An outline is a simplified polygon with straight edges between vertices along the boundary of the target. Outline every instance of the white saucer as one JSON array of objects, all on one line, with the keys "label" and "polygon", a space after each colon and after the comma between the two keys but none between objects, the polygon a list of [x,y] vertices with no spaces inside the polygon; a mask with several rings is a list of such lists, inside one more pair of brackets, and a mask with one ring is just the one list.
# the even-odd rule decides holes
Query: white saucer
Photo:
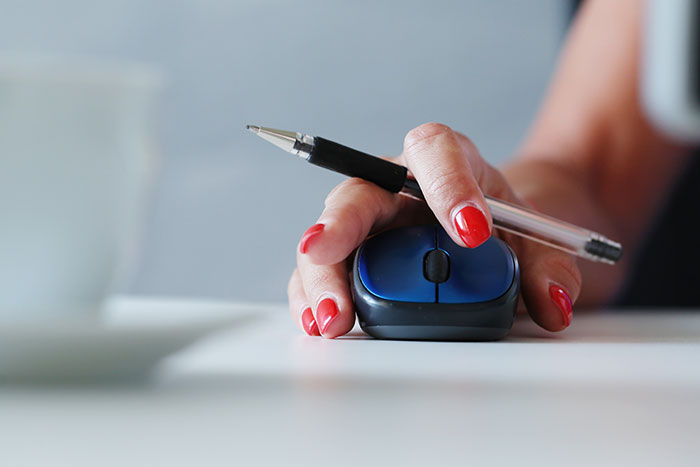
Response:
[{"label": "white saucer", "polygon": [[4,381],[56,381],[134,379],[148,375],[160,360],[212,332],[247,323],[257,315],[254,307],[232,308],[222,304],[168,300],[116,298],[107,304],[100,317],[51,322],[0,323],[0,384]]}]

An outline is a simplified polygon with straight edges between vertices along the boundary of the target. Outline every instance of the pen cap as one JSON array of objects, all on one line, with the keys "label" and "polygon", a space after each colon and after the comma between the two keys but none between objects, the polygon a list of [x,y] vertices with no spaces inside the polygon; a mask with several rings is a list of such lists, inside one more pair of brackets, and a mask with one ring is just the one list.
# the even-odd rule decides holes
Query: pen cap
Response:
[{"label": "pen cap", "polygon": [[347,147],[320,137],[315,137],[315,145],[307,160],[311,163],[351,177],[357,177],[371,182],[391,192],[399,192],[403,187],[407,174],[407,169],[402,166]]}]

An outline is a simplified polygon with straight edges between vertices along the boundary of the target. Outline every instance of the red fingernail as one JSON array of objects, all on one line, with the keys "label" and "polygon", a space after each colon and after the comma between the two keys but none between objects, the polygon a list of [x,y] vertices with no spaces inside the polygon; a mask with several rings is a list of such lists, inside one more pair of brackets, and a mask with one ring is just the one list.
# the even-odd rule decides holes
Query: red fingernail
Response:
[{"label": "red fingernail", "polygon": [[320,333],[312,312],[312,308],[308,307],[301,313],[301,322],[304,329],[307,334],[311,336],[320,336]]},{"label": "red fingernail", "polygon": [[318,234],[322,232],[324,228],[324,224],[316,224],[307,229],[305,233],[304,233],[300,242],[299,249],[302,254],[306,254],[310,240]]},{"label": "red fingernail", "polygon": [[554,302],[558,307],[561,311],[564,322],[565,327],[568,327],[570,325],[572,318],[572,303],[570,298],[568,294],[560,287],[552,283],[549,288],[550,296]]},{"label": "red fingernail", "polygon": [[468,247],[473,248],[479,246],[489,238],[490,234],[488,222],[482,211],[473,206],[466,206],[456,213],[454,219],[454,223],[457,231],[460,237]]},{"label": "red fingernail", "polygon": [[325,298],[318,304],[316,315],[318,320],[320,324],[320,328],[321,334],[325,334],[329,326],[334,320],[338,314],[338,308],[334,300],[330,298]]}]

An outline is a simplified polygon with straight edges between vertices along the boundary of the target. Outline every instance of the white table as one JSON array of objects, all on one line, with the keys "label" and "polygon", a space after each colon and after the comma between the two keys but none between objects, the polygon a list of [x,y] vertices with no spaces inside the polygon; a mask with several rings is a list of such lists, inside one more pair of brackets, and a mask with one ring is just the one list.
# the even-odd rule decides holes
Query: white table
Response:
[{"label": "white table", "polygon": [[[525,319],[519,320],[510,338],[497,343],[444,343],[380,341],[363,338],[359,333],[333,341],[303,336],[292,323],[284,304],[265,306],[260,319],[243,327],[222,331],[164,361],[151,381],[107,386],[0,386],[0,466],[32,465],[101,466],[363,465],[700,465],[700,312],[618,312],[578,313],[569,331],[548,336]],[[213,308],[236,313],[249,307],[243,304],[123,298],[114,302],[114,313],[127,313],[136,306],[161,313],[186,315]]]}]

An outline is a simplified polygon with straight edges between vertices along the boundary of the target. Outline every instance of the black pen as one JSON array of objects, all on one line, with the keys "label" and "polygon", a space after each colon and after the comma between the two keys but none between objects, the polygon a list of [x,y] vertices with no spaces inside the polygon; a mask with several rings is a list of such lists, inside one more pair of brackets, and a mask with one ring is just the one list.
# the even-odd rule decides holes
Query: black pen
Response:
[{"label": "black pen", "polygon": [[[373,183],[386,190],[396,193],[402,192],[424,200],[419,184],[410,176],[406,167],[385,160],[347,147],[321,137],[251,125],[247,125],[247,129],[282,149],[305,159],[312,164],[352,177],[358,177]],[[510,203],[484,195],[493,219],[494,227],[589,260],[613,264],[620,260],[622,253],[622,246],[600,234]]]}]

